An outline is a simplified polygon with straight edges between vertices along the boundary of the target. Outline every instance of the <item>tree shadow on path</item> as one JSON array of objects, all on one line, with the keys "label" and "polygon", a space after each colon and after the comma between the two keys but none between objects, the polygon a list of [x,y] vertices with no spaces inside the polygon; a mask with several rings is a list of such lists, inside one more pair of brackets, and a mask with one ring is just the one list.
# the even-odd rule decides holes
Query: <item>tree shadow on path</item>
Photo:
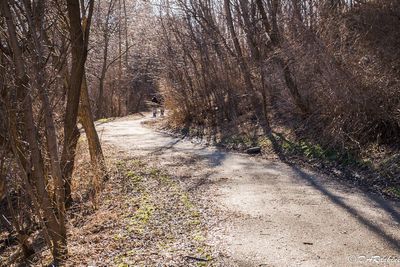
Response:
[{"label": "tree shadow on path", "polygon": [[[395,250],[400,251],[400,239],[398,236],[394,236],[388,233],[366,217],[360,214],[358,210],[347,203],[340,197],[336,195],[317,181],[317,178],[308,174],[292,162],[289,161],[284,154],[281,147],[276,139],[272,134],[267,134],[272,144],[274,151],[278,156],[281,162],[285,163],[287,165],[293,170],[297,177],[306,182],[325,196],[327,196],[330,201],[348,213],[370,231],[377,235]],[[400,222],[400,214],[393,206],[390,202],[380,197],[367,192],[363,192],[367,198],[389,214],[398,225]]]}]

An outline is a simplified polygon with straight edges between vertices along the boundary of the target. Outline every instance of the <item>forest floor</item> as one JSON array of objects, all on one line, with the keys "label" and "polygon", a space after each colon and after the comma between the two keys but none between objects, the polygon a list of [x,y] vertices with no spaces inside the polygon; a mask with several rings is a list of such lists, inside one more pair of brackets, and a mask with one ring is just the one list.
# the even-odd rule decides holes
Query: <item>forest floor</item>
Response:
[{"label": "forest floor", "polygon": [[[154,120],[146,113],[144,117],[133,116],[102,123],[97,127],[101,140],[105,146],[113,147],[115,158],[120,157],[122,162],[115,165],[128,166],[121,171],[126,173],[120,183],[128,195],[134,194],[121,210],[131,207],[131,216],[137,219],[143,210],[145,217],[158,218],[156,227],[151,230],[151,224],[141,229],[122,233],[123,244],[132,244],[132,235],[138,244],[126,252],[118,257],[120,264],[171,264],[175,266],[198,265],[223,266],[343,266],[360,265],[373,256],[390,257],[384,265],[400,265],[400,202],[383,199],[380,195],[367,193],[339,183],[331,177],[273,159],[268,160],[240,153],[230,152],[159,132],[146,125]],[[140,181],[140,189],[133,189],[125,184],[126,176]],[[162,237],[171,233],[171,239],[167,244],[157,236],[158,231]],[[140,235],[152,235],[146,244],[140,244]],[[146,192],[144,200],[137,199],[137,191]],[[107,257],[106,253],[103,258],[96,258],[102,262]],[[122,200],[127,198],[120,192]],[[103,230],[98,234],[103,238]],[[104,254],[109,249],[103,247]]]}]

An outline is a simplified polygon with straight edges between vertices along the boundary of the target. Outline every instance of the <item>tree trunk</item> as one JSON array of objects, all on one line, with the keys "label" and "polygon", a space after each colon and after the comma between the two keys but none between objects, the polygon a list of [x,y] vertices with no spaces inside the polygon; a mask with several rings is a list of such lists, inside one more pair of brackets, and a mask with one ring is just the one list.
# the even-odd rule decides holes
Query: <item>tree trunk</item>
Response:
[{"label": "tree trunk", "polygon": [[99,92],[98,96],[96,118],[103,118],[105,109],[104,104],[104,85],[107,71],[108,67],[108,63],[107,62],[108,58],[109,38],[110,38],[109,33],[110,35],[109,22],[114,7],[115,1],[111,0],[109,3],[105,21],[104,26],[104,32],[103,34],[104,40],[103,59],[101,72],[99,80]]},{"label": "tree trunk", "polygon": [[87,56],[87,50],[90,24],[93,8],[94,0],[90,1],[89,5],[89,14],[87,19],[85,25],[81,25],[81,17],[79,0],[67,0],[67,11],[70,24],[69,30],[70,34],[72,59],[69,86],[67,94],[67,103],[64,124],[64,143],[62,155],[62,167],[65,185],[65,195],[67,207],[71,203],[72,199],[71,194],[71,180],[74,163],[75,152],[78,139],[80,134],[76,125],[77,120],[81,88],[84,72],[84,68]]},{"label": "tree trunk", "polygon": [[86,79],[86,75],[84,75],[81,91],[81,98],[79,112],[79,119],[85,131],[88,141],[89,151],[91,159],[91,163],[93,170],[96,174],[97,181],[92,181],[92,184],[95,185],[99,182],[103,181],[107,176],[107,172],[104,158],[99,138],[93,121],[93,117],[90,105],[88,90]]},{"label": "tree trunk", "polygon": [[108,37],[106,38],[105,36],[105,41],[103,55],[103,62],[101,71],[101,75],[99,81],[99,92],[97,104],[97,117],[98,119],[103,117],[104,115],[104,104],[103,106],[104,100],[104,85],[107,69],[108,46]]},{"label": "tree trunk", "polygon": [[239,0],[242,11],[242,16],[244,23],[244,29],[247,42],[250,49],[251,56],[254,61],[259,72],[260,77],[261,89],[262,100],[263,114],[263,127],[265,132],[271,132],[270,125],[268,116],[269,110],[267,98],[267,90],[269,93],[268,86],[265,80],[263,63],[260,50],[257,45],[256,41],[254,39],[254,32],[252,24],[249,18],[250,14],[247,5],[249,1]]}]

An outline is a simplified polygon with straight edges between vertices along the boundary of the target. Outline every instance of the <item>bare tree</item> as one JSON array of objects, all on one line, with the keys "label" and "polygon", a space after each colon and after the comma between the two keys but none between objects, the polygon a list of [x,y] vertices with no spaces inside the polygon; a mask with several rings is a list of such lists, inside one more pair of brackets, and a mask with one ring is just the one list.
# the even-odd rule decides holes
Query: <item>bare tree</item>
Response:
[{"label": "bare tree", "polygon": [[72,199],[71,194],[71,179],[74,163],[75,152],[77,143],[79,136],[79,131],[76,124],[77,122],[79,102],[81,93],[81,87],[84,77],[86,57],[87,59],[88,42],[91,20],[93,12],[94,2],[93,0],[89,2],[89,7],[87,16],[81,18],[81,9],[79,0],[67,0],[67,9],[68,13],[70,38],[72,43],[71,46],[71,51],[72,57],[69,84],[67,95],[67,103],[64,124],[64,142],[62,156],[61,160],[66,191],[65,190],[67,204],[71,203]]}]

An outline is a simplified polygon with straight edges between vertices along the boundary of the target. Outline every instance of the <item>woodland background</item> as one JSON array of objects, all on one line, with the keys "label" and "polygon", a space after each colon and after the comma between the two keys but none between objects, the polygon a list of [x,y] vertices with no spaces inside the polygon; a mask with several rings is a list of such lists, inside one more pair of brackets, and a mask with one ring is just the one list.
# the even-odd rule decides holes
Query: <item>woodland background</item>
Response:
[{"label": "woodland background", "polygon": [[368,185],[377,186],[392,196],[400,193],[400,2],[387,0],[166,0],[153,1],[121,0],[98,1],[92,0],[6,0],[1,2],[0,34],[0,184],[1,218],[4,231],[15,238],[19,249],[8,261],[28,259],[34,254],[32,246],[34,238],[42,238],[51,252],[55,263],[64,260],[67,254],[67,221],[74,203],[71,182],[77,145],[81,131],[85,131],[91,158],[90,195],[95,195],[109,178],[99,138],[94,127],[94,121],[110,117],[118,117],[146,110],[146,102],[154,95],[162,96],[169,113],[168,126],[184,132],[213,138],[219,142],[242,142],[246,146],[258,145],[265,136],[275,153],[299,152],[308,157],[343,163],[350,163],[377,173]]}]

